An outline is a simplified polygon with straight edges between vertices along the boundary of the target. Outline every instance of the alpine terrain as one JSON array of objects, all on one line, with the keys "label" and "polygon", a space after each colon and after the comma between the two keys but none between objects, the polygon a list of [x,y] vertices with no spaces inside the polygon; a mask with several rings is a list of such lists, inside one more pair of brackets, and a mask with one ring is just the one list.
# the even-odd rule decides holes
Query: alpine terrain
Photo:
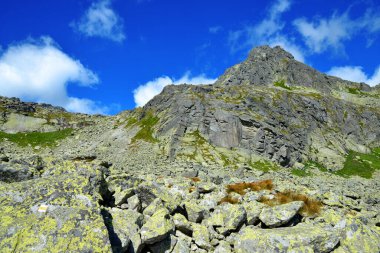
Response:
[{"label": "alpine terrain", "polygon": [[280,47],[261,46],[253,49],[246,60],[230,68],[212,85],[169,85],[142,108],[122,112],[115,116],[91,115],[69,113],[62,108],[49,105],[21,101],[17,98],[0,97],[0,252],[211,252],[353,252],[380,252],[380,85],[371,87],[364,83],[355,83],[324,74],[300,62]]}]

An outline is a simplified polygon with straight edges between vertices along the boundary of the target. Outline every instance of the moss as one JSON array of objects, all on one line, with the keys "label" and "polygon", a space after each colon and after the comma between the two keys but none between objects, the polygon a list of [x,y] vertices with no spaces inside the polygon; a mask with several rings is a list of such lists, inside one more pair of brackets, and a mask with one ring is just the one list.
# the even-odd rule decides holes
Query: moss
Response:
[{"label": "moss", "polygon": [[190,136],[195,137],[196,143],[194,143],[198,146],[199,146],[203,145],[207,143],[206,139],[200,134],[199,130],[197,130],[189,134]]},{"label": "moss", "polygon": [[283,88],[289,90],[291,90],[291,87],[287,86],[284,79],[282,79],[274,82],[274,86]]},{"label": "moss", "polygon": [[128,128],[133,125],[134,125],[138,122],[137,118],[133,117],[131,117],[127,119],[125,127]]},{"label": "moss", "polygon": [[134,143],[138,140],[142,140],[147,142],[154,143],[158,142],[158,140],[157,139],[153,137],[154,126],[158,123],[159,119],[159,118],[153,115],[153,112],[149,111],[138,124],[140,127],[140,129],[132,139],[132,143]]},{"label": "moss", "polygon": [[24,147],[29,145],[34,146],[51,146],[55,145],[57,141],[64,139],[67,137],[72,134],[73,129],[70,128],[59,131],[49,132],[41,132],[23,133],[19,133],[11,134],[3,132],[0,131],[0,140],[8,139],[10,141],[17,144],[18,145]]},{"label": "moss", "polygon": [[321,164],[317,162],[313,161],[309,160],[311,161],[307,161],[305,165],[305,170],[308,170],[310,168],[316,168],[323,172],[328,172],[328,170]]},{"label": "moss", "polygon": [[374,148],[370,154],[365,154],[353,151],[350,151],[346,157],[346,161],[345,161],[343,169],[340,170],[334,173],[344,177],[354,176],[358,176],[369,179],[372,178],[372,175],[375,171],[380,169],[380,148]]},{"label": "moss", "polygon": [[256,169],[264,172],[275,171],[279,169],[278,165],[275,164],[269,161],[261,160],[254,162],[249,162],[249,165],[254,169]]},{"label": "moss", "polygon": [[305,169],[293,169],[291,170],[291,174],[292,174],[299,177],[304,177],[313,175],[310,173],[312,172],[310,172]]},{"label": "moss", "polygon": [[360,89],[356,87],[348,87],[347,90],[349,93],[354,94],[361,94]]}]

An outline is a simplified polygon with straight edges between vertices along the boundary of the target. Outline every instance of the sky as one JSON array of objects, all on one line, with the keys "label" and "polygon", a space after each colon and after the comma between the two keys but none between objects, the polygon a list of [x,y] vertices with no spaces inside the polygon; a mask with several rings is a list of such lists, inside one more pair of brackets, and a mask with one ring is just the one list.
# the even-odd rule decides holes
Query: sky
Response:
[{"label": "sky", "polygon": [[0,95],[20,98],[26,101],[50,103],[74,112],[107,114],[111,115],[143,105],[160,92],[167,84],[212,84],[227,68],[244,60],[251,48],[262,45],[279,45],[294,55],[296,59],[309,65],[322,72],[357,82],[365,82],[372,86],[380,83],[380,0],[347,1],[343,0],[328,1],[316,0],[273,0],[269,1],[247,0],[92,0],[5,0],[0,2]]}]

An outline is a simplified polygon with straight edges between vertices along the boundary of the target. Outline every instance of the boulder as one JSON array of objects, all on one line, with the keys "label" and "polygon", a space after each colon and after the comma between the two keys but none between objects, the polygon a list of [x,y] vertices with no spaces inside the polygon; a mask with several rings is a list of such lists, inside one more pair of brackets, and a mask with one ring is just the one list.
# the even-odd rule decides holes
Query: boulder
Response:
[{"label": "boulder", "polygon": [[141,235],[142,243],[147,244],[153,244],[157,242],[161,241],[167,237],[170,233],[174,232],[175,227],[171,217],[167,209],[165,208],[161,208],[154,213],[146,222],[141,229]]},{"label": "boulder", "polygon": [[339,232],[331,227],[325,227],[318,225],[304,224],[300,224],[294,227],[288,227],[269,229],[262,229],[250,227],[243,228],[235,238],[235,251],[238,253],[260,253],[264,252],[268,253],[303,252],[331,252],[339,242]]},{"label": "boulder", "polygon": [[206,220],[207,224],[217,228],[217,231],[222,234],[227,235],[229,232],[237,230],[246,220],[247,214],[243,206],[239,205],[235,205],[228,203],[224,203],[219,205],[211,215],[211,217]]},{"label": "boulder", "polygon": [[261,213],[262,209],[266,207],[266,205],[262,203],[256,201],[253,201],[249,202],[245,202],[244,201],[243,206],[246,211],[247,215],[247,225],[253,225],[259,221],[259,217]]},{"label": "boulder", "polygon": [[204,217],[205,217],[206,211],[203,207],[198,204],[197,203],[195,200],[190,200],[185,202],[184,201],[183,205],[186,211],[188,218],[189,221],[198,223],[201,222]]},{"label": "boulder", "polygon": [[303,207],[304,203],[303,201],[295,201],[289,203],[276,206],[263,208],[259,216],[259,218],[266,226],[271,227],[271,228],[280,226],[287,223],[297,214],[299,210]]},{"label": "boulder", "polygon": [[210,243],[210,236],[207,227],[203,225],[195,223],[192,224],[193,234],[193,239],[196,245],[203,249],[207,250],[211,250],[212,247]]}]

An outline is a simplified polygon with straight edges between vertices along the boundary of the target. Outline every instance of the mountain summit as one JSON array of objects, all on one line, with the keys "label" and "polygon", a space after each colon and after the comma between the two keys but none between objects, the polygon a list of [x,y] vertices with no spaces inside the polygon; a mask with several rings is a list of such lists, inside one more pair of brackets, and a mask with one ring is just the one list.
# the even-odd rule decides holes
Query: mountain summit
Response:
[{"label": "mountain summit", "polygon": [[272,85],[276,82],[283,82],[290,86],[300,86],[313,88],[322,92],[330,92],[333,90],[339,90],[349,87],[369,92],[370,88],[368,85],[355,83],[343,80],[339,78],[326,75],[294,59],[292,55],[279,46],[274,47],[272,48],[268,46],[255,47],[250,53],[248,57],[245,61],[230,68],[220,77],[216,83],[218,85],[239,85],[243,84],[262,85]]}]

